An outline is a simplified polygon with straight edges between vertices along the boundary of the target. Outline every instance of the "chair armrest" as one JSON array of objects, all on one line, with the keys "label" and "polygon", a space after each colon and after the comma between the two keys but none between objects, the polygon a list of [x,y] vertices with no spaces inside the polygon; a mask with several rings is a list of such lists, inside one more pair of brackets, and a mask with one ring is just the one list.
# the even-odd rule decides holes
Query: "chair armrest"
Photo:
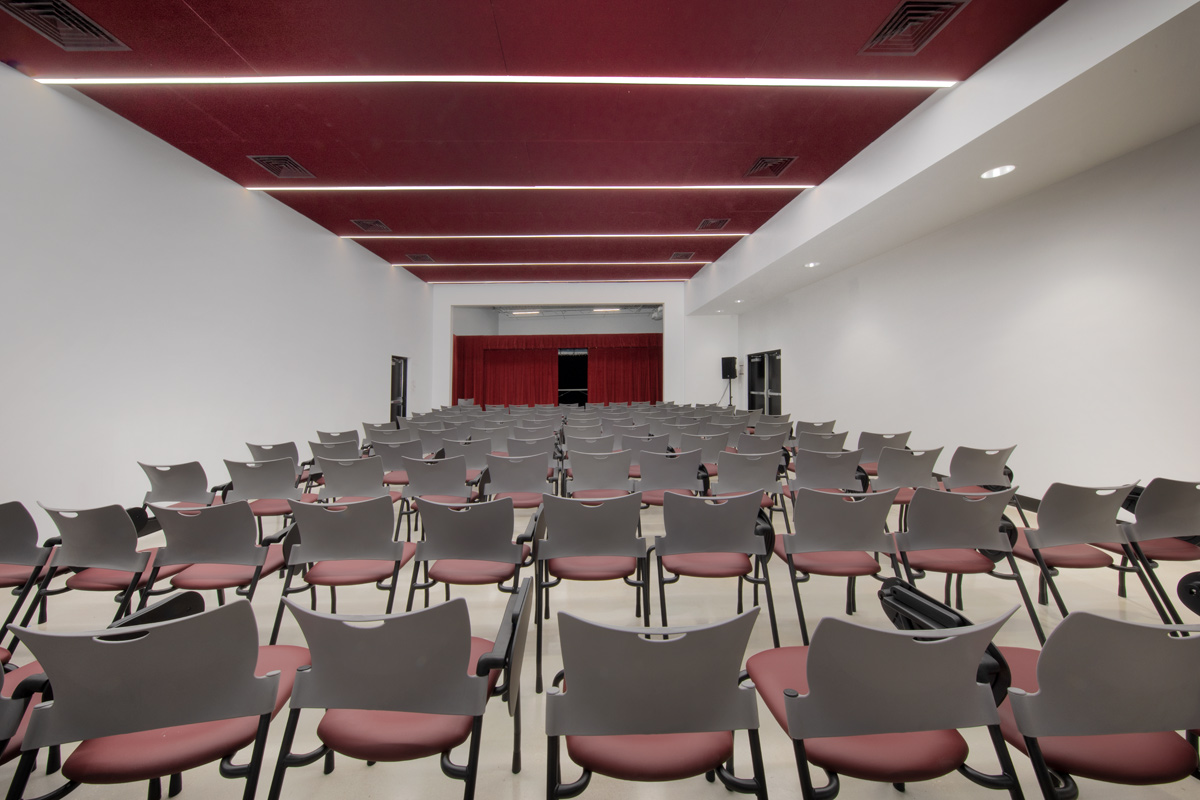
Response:
[{"label": "chair armrest", "polygon": [[517,544],[525,544],[533,541],[536,535],[536,530],[539,519],[542,512],[542,508],[540,505],[531,516],[525,531],[516,538]]}]

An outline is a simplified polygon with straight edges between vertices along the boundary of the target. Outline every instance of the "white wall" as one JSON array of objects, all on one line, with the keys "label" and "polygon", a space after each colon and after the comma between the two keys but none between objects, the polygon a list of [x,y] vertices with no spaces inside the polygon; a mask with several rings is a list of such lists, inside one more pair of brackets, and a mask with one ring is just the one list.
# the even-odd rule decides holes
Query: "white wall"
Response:
[{"label": "white wall", "polygon": [[685,316],[683,310],[684,288],[679,282],[625,282],[619,283],[478,284],[438,284],[431,287],[431,331],[429,363],[431,367],[432,404],[451,403],[452,373],[452,309],[456,306],[485,305],[527,305],[550,304],[573,305],[663,304],[664,370],[664,398],[683,402],[715,402],[725,385],[719,378],[719,367],[706,362],[714,351],[728,356],[737,349],[737,321],[719,316]]},{"label": "white wall", "polygon": [[781,348],[783,360],[784,409],[800,419],[839,419],[838,429],[887,431],[912,429],[914,446],[946,446],[939,468],[946,469],[953,447],[1019,445],[1010,462],[1024,493],[1039,496],[1052,481],[1105,485],[1161,476],[1200,480],[1200,417],[1194,412],[1200,386],[1193,350],[1200,333],[1198,254],[1200,250],[1200,130],[1198,126],[985,214],[961,222],[797,292],[740,320],[741,353]]},{"label": "white wall", "polygon": [[662,321],[650,319],[649,314],[596,313],[570,316],[517,316],[499,315],[499,335],[536,335],[593,334],[660,333],[664,330]]},{"label": "white wall", "polygon": [[3,444],[1,499],[19,499],[31,507],[44,535],[54,528],[33,501],[62,506],[139,503],[148,484],[136,461],[167,463],[199,459],[214,482],[226,477],[221,458],[248,459],[245,441],[306,440],[319,427],[339,428],[387,418],[391,354],[410,357],[410,403],[428,406],[428,286],[262,194],[248,192],[126,121],[72,92],[46,88],[5,67],[0,67],[0,177],[0,259],[6,279],[0,301]]},{"label": "white wall", "polygon": [[494,309],[487,307],[479,307],[459,306],[452,308],[452,328],[454,335],[470,336],[475,335],[498,335],[500,331],[500,315]]}]

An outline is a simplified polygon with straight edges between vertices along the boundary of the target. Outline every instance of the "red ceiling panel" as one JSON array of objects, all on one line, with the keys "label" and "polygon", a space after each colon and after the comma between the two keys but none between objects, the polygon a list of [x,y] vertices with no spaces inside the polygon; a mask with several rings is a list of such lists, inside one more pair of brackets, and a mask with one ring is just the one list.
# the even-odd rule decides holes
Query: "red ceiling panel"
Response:
[{"label": "red ceiling panel", "polygon": [[[0,13],[0,58],[33,76],[420,74],[682,76],[964,79],[1061,4],[1064,0],[971,0],[918,54],[899,58],[859,53],[901,0],[760,0],[741,4],[708,0],[337,0],[75,0],[77,6],[131,49],[117,52],[66,52],[12,18]],[[765,182],[743,176],[760,156],[793,156],[797,159],[774,183],[819,184],[929,96],[930,90],[727,88],[538,85],[322,85],[298,86],[89,87],[86,94],[244,186],[296,185],[276,178],[246,156],[288,155],[314,174],[308,185],[465,184],[688,184]],[[704,218],[730,218],[730,230],[753,231],[795,196],[795,191],[679,192],[276,193],[277,198],[337,234],[358,233],[350,219],[381,219],[395,231],[432,234],[634,232],[689,232]],[[376,240],[362,245],[392,262],[416,251],[447,261],[601,261],[664,260],[674,251],[696,252],[695,261],[716,260],[736,239]],[[657,267],[412,268],[413,273],[431,280],[476,280],[589,278],[688,277],[698,268],[695,263]]]}]

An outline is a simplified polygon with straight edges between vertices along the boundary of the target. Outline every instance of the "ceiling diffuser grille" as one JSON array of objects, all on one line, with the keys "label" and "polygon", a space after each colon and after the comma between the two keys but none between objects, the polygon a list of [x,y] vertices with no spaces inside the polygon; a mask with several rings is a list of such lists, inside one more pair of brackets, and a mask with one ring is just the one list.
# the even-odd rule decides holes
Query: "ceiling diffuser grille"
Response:
[{"label": "ceiling diffuser grille", "polygon": [[365,232],[376,232],[380,233],[389,232],[392,230],[383,221],[376,219],[354,219],[350,221]]},{"label": "ceiling diffuser grille", "polygon": [[763,177],[778,177],[795,161],[797,157],[760,157],[745,174],[746,178]]},{"label": "ceiling diffuser grille", "polygon": [[123,51],[131,49],[65,0],[0,0],[0,7],[25,24],[66,51]]},{"label": "ceiling diffuser grille", "polygon": [[406,254],[406,256],[412,263],[434,263],[434,258],[428,254]]},{"label": "ceiling diffuser grille", "polygon": [[314,175],[289,156],[281,155],[271,155],[269,156],[248,156],[248,158],[278,178],[287,179],[314,178]]},{"label": "ceiling diffuser grille", "polygon": [[907,0],[900,4],[859,53],[873,55],[916,55],[970,0]]},{"label": "ceiling diffuser grille", "polygon": [[707,218],[702,220],[697,227],[696,231],[717,230],[725,228],[730,222],[730,218],[717,219],[719,218]]},{"label": "ceiling diffuser grille", "polygon": [[670,260],[675,261],[686,261],[691,260],[695,255],[695,251],[691,252],[675,252],[670,256]]}]

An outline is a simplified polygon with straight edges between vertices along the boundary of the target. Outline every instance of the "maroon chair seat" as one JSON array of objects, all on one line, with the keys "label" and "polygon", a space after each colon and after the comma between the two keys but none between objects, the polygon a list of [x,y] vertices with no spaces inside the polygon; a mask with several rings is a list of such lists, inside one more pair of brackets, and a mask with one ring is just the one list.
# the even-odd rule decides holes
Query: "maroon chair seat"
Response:
[{"label": "maroon chair seat", "polygon": [[[353,758],[370,761],[400,761],[413,760],[446,752],[463,743],[469,737],[474,717],[470,716],[356,709],[331,709],[326,711],[317,728],[317,738],[333,750]],[[492,650],[493,642],[477,637],[471,637],[471,663],[477,663],[479,658]],[[488,689],[490,694],[498,682],[500,669],[489,672]]]},{"label": "maroon chair seat", "polygon": [[[22,587],[28,580],[34,568],[29,566],[14,564],[0,564],[0,588]],[[42,580],[49,571],[50,558],[41,569],[38,576],[38,580]],[[51,557],[56,553],[58,549],[55,545],[51,550]]]},{"label": "maroon chair seat", "polygon": [[670,781],[696,776],[712,770],[729,759],[733,751],[733,736],[731,732],[687,733],[644,735],[564,736],[569,758],[580,766],[595,773],[623,780],[640,781]]},{"label": "maroon chair seat", "polygon": [[450,505],[459,505],[478,500],[478,491],[472,490],[470,499],[460,496],[426,495],[422,497],[413,499],[413,505],[419,509],[421,498],[436,503]]},{"label": "maroon chair seat", "polygon": [[629,478],[634,479],[640,479],[642,475],[640,464],[631,464],[629,470],[628,474]]},{"label": "maroon chair seat", "polygon": [[[251,509],[256,516],[278,516],[289,515],[291,511],[288,500],[275,498],[263,498],[254,500],[249,503]],[[303,493],[299,502],[312,503],[317,501],[319,495],[308,493]]]},{"label": "maroon chair seat", "polygon": [[[347,502],[361,502],[372,498],[364,496],[347,496],[345,497],[338,497],[336,501]],[[403,493],[389,490],[388,495],[393,503],[400,502],[403,498]],[[338,506],[335,505],[330,508],[335,508]]]},{"label": "maroon chair seat", "polygon": [[622,490],[598,489],[591,489],[589,490],[581,490],[570,493],[572,498],[579,499],[609,499],[624,496],[630,493]]},{"label": "maroon chair seat", "polygon": [[[484,585],[501,583],[512,578],[517,565],[485,560],[463,559],[441,559],[434,562],[429,568],[429,578],[435,581],[458,585]],[[529,544],[522,544],[522,561],[528,561],[531,551]]]},{"label": "maroon chair seat", "polygon": [[[123,591],[127,589],[133,577],[133,572],[100,568],[86,568],[66,578],[66,586],[74,590],[95,591]],[[153,548],[136,587],[144,588],[153,570],[157,548]],[[188,565],[180,564],[162,567],[158,573],[158,579],[165,579],[176,575],[186,569]]]},{"label": "maroon chair seat", "polygon": [[512,498],[514,508],[525,509],[537,508],[542,502],[542,494],[529,492],[513,492],[496,494],[495,499]]},{"label": "maroon chair seat", "polygon": [[[0,764],[8,762],[20,754],[30,713],[33,707],[41,701],[41,693],[31,695],[30,701],[16,730],[6,746],[0,752]],[[3,674],[3,683],[0,689],[0,695],[7,698],[11,696],[19,684],[27,678],[42,672],[40,664],[34,661]]]},{"label": "maroon chair seat", "polygon": [[864,463],[860,463],[859,467],[869,476],[877,476],[878,472],[878,462],[866,462]]},{"label": "maroon chair seat", "polygon": [[407,470],[393,470],[385,473],[384,480],[384,485],[409,485],[409,479]]},{"label": "maroon chair seat", "polygon": [[[1168,538],[1144,541],[1140,543],[1141,549],[1148,559],[1155,561],[1185,561],[1200,560],[1200,546],[1174,538]],[[1121,555],[1125,555],[1121,545],[1113,543],[1095,543],[1093,546]]]},{"label": "maroon chair seat", "polygon": [[[1197,750],[1176,732],[1079,736],[1038,737],[1038,743],[1048,766],[1053,770],[1065,772],[1074,776],[1127,785],[1148,785],[1171,782],[1188,777],[1197,767]],[[1000,647],[1012,673],[1012,686],[1032,693],[1038,690],[1036,667],[1039,651],[1026,648]],[[1009,744],[1028,755],[1024,738],[1018,731],[1009,700],[1005,700],[998,708],[1003,735]],[[1104,698],[1097,698],[1097,702],[1104,702]]]},{"label": "maroon chair seat", "polygon": [[703,465],[706,469],[710,478],[714,477],[718,477],[718,466],[716,462],[703,462]]},{"label": "maroon chair seat", "polygon": [[642,492],[642,500],[646,505],[653,506],[663,506],[663,498],[665,494],[670,493],[691,496],[694,492],[684,489],[663,489],[659,490],[647,490]]},{"label": "maroon chair seat", "polygon": [[[774,501],[771,495],[764,492],[760,505],[763,508],[770,508],[774,507]],[[718,492],[714,494],[710,492],[710,497],[716,498],[736,496],[743,494],[746,492],[728,492],[722,493]]]},{"label": "maroon chair seat", "polygon": [[[62,765],[62,775],[68,779],[86,783],[107,784],[153,779],[199,766],[233,753],[254,741],[259,722],[258,716],[163,728],[82,741]],[[260,648],[255,673],[260,676],[274,670],[281,672],[273,716],[283,707],[291,693],[297,668],[310,663],[308,649],[296,646],[268,646]]]},{"label": "maroon chair seat", "polygon": [[[332,586],[359,585],[390,580],[395,568],[395,562],[380,560],[328,560],[316,563],[305,572],[304,579],[306,583],[315,585]],[[402,567],[410,561],[416,552],[416,543],[406,542],[403,549]]]},{"label": "maroon chair seat", "polygon": [[[862,551],[824,551],[811,553],[798,553],[792,555],[793,563],[798,572],[837,577],[854,577],[878,574],[882,569],[871,555]],[[782,537],[776,536],[775,553],[781,558],[786,559],[785,544],[781,541]]]},{"label": "maroon chair seat", "polygon": [[[968,745],[956,730],[914,732],[806,739],[804,743],[809,763],[842,775],[879,782],[904,783],[933,779],[952,772],[965,762],[968,755]],[[782,728],[788,730],[783,690],[793,689],[802,694],[808,693],[807,666],[808,646],[794,646],[763,651],[747,660],[746,668],[764,702]]]},{"label": "maroon chair seat", "polygon": [[660,560],[664,568],[674,574],[692,577],[709,577],[713,578],[745,576],[750,574],[753,568],[750,557],[743,553],[689,553],[662,556]]},{"label": "maroon chair seat", "polygon": [[[213,590],[247,585],[253,580],[255,570],[253,566],[230,564],[195,564],[185,568],[171,579],[171,584],[174,588],[189,590]],[[286,561],[282,544],[268,545],[268,551],[260,575],[266,575],[282,569]]]},{"label": "maroon chair seat", "polygon": [[991,559],[976,550],[959,548],[947,548],[918,551],[910,551],[907,555],[908,563],[914,570],[961,574],[981,574],[993,571],[995,564]]},{"label": "maroon chair seat", "polygon": [[[1111,566],[1114,560],[1106,553],[1086,544],[1078,544],[1042,548],[1040,552],[1047,566],[1051,568],[1101,568]],[[1013,547],[1013,555],[1022,560],[1034,564],[1038,563],[1032,549],[1025,535],[1025,528],[1017,528],[1017,540]]]},{"label": "maroon chair seat", "polygon": [[587,581],[610,580],[633,576],[637,569],[637,559],[633,557],[617,556],[570,556],[547,559],[548,570],[551,575],[571,580]]}]

